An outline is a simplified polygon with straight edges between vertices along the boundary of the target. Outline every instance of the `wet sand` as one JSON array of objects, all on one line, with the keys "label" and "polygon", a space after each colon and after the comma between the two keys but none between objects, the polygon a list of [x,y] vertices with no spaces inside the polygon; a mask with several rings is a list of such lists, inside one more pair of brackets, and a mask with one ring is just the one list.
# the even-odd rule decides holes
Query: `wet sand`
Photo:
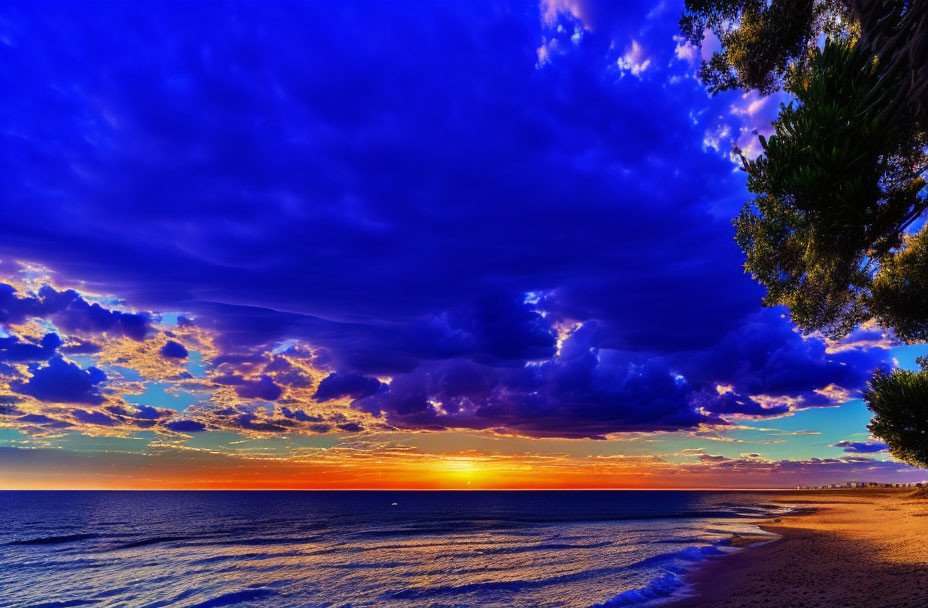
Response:
[{"label": "wet sand", "polygon": [[[862,489],[843,491],[770,492],[763,499],[782,504],[808,505],[815,511],[785,517],[780,521],[764,522],[761,528],[782,537],[774,542],[752,545],[734,555],[714,558],[687,577],[693,594],[665,605],[675,608],[837,608],[841,607],[900,608],[928,606],[928,498],[914,495],[911,489]],[[757,539],[741,538],[739,544],[749,544]]]}]

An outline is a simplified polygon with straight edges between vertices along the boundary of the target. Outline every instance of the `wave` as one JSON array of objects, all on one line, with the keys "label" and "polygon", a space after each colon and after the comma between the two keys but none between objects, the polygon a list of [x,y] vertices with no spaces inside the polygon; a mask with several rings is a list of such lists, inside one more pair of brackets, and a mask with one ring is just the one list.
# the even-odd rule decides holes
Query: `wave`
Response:
[{"label": "wave", "polygon": [[566,551],[580,549],[593,549],[606,547],[615,544],[611,541],[602,541],[604,542],[584,543],[544,543],[533,545],[526,545],[508,546],[495,548],[479,549],[471,553],[462,553],[452,554],[448,557],[455,558],[470,558],[475,556],[508,555],[537,552],[547,552]]},{"label": "wave", "polygon": [[327,540],[324,536],[303,536],[299,537],[264,537],[238,538],[218,540],[205,540],[202,542],[189,543],[190,546],[226,546],[235,545],[252,546],[275,545],[291,545],[312,543]]},{"label": "wave", "polygon": [[680,551],[657,555],[640,561],[627,567],[631,569],[651,567],[679,560],[690,562],[689,568],[679,565],[672,565],[667,568],[668,571],[650,581],[645,587],[627,590],[604,602],[593,605],[589,608],[618,608],[624,606],[629,606],[666,598],[680,590],[685,584],[682,575],[691,567],[711,557],[715,557],[730,554],[719,547],[730,545],[732,539],[728,538],[706,546],[692,546]]},{"label": "wave", "polygon": [[727,539],[708,546],[691,546],[679,551],[661,554],[646,558],[628,566],[629,569],[637,569],[659,565],[676,560],[681,560],[693,562],[701,561],[709,557],[724,555],[727,553],[722,551],[719,547],[729,543],[731,541]]},{"label": "wave", "polygon": [[285,551],[276,553],[259,552],[219,555],[197,559],[187,563],[191,566],[198,566],[227,561],[251,561],[272,560],[287,557],[296,557],[309,555],[301,551]]},{"label": "wave", "polygon": [[343,564],[332,564],[319,566],[322,568],[331,569],[345,569],[349,570],[360,569],[393,569],[408,566],[418,566],[421,562],[413,562],[407,561],[403,562],[397,561],[392,562],[355,562]]},{"label": "wave", "polygon": [[57,536],[52,536],[30,539],[18,540],[9,542],[8,545],[42,545],[68,543],[89,539],[96,538],[100,535],[87,533],[88,534],[77,534]]},{"label": "wave", "polygon": [[645,587],[626,591],[605,602],[593,605],[589,608],[615,608],[633,605],[668,597],[682,587],[684,583],[680,576],[672,572],[668,572],[653,580]]},{"label": "wave", "polygon": [[[726,554],[718,547],[728,540],[716,544],[705,546],[692,546],[682,550],[658,555],[625,566],[599,568],[541,579],[524,580],[492,581],[459,585],[444,585],[428,587],[415,587],[393,592],[388,597],[395,599],[408,599],[427,598],[444,595],[461,595],[475,592],[496,591],[517,592],[526,589],[568,583],[641,568],[652,567],[677,561],[699,562],[709,557]],[[670,566],[667,572],[643,588],[626,591],[605,603],[596,605],[590,608],[610,608],[647,600],[668,595],[682,584],[679,578],[684,568]]]},{"label": "wave", "polygon": [[407,599],[428,598],[441,595],[458,595],[484,591],[500,591],[517,592],[522,590],[556,585],[584,580],[625,571],[626,567],[609,567],[586,570],[579,572],[538,579],[521,579],[501,581],[492,581],[472,583],[460,585],[448,585],[412,587],[389,593],[388,597],[395,599]]},{"label": "wave", "polygon": [[[275,493],[247,494],[231,505],[225,495],[179,493],[161,496],[129,494],[117,501],[89,493],[84,512],[71,503],[44,507],[37,519],[26,500],[6,534],[0,533],[4,565],[0,569],[0,585],[18,606],[48,608],[126,606],[137,608],[234,608],[238,606],[304,608],[347,605],[447,608],[463,607],[614,608],[655,604],[685,592],[684,574],[695,564],[712,556],[738,551],[719,539],[750,530],[757,519],[788,511],[780,505],[753,502],[755,496],[726,493],[660,494],[622,493],[527,495],[521,493],[402,496],[400,508],[377,510],[352,495],[301,493],[298,500]],[[375,499],[389,505],[393,495]],[[125,577],[127,569],[137,569],[137,576]],[[265,519],[266,512],[286,514]],[[75,575],[87,584],[73,585]],[[125,511],[138,516],[124,519]]]},{"label": "wave", "polygon": [[98,602],[95,600],[69,600],[67,601],[59,601],[45,602],[38,604],[32,604],[25,607],[26,608],[69,608],[90,605]]},{"label": "wave", "polygon": [[264,588],[259,588],[255,589],[247,589],[224,594],[197,604],[191,606],[188,608],[219,608],[239,603],[261,599],[278,594],[276,590]]},{"label": "wave", "polygon": [[155,544],[188,540],[193,537],[171,536],[164,536],[162,537],[155,537],[129,542],[113,548],[116,549],[127,549],[147,546]]}]

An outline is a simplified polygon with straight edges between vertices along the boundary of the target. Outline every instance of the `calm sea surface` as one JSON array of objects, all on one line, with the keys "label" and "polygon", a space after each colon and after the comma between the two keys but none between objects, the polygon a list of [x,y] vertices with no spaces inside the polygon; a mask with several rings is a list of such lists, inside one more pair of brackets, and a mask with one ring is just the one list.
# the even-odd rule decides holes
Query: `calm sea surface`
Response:
[{"label": "calm sea surface", "polygon": [[133,608],[250,606],[282,608],[361,607],[408,608],[536,608],[647,605],[681,589],[680,574],[700,560],[732,550],[725,545],[734,532],[754,531],[752,520],[787,510],[766,502],[770,495],[720,492],[470,492],[0,492],[0,607],[129,607]]}]

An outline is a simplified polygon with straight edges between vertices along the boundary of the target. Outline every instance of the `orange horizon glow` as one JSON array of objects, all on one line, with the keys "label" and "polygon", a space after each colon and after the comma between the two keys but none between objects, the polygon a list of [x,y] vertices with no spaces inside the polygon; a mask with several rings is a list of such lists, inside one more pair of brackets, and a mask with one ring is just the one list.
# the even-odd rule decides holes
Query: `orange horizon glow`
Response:
[{"label": "orange horizon glow", "polygon": [[212,453],[204,454],[171,451],[155,457],[77,463],[72,467],[65,464],[38,470],[8,471],[0,482],[0,489],[13,490],[387,490],[395,491],[446,490],[687,490],[710,489],[785,489],[795,484],[772,486],[767,473],[735,475],[722,473],[705,464],[679,465],[647,458],[598,458],[540,457],[536,455],[505,456],[467,453],[443,455],[412,453],[330,453],[313,461],[282,458],[244,458]]}]

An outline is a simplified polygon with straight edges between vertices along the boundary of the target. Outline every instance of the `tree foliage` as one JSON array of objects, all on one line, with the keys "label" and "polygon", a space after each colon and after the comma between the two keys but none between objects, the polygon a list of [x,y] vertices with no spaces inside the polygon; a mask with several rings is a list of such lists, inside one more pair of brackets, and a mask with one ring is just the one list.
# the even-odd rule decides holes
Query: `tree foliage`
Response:
[{"label": "tree foliage", "polygon": [[814,46],[820,34],[833,32],[840,28],[842,5],[834,0],[701,0],[687,0],[680,25],[689,42],[698,46],[702,44],[708,31],[721,43],[721,50],[716,52],[701,66],[700,77],[713,93],[736,88],[757,89],[766,94],[779,87],[792,62],[801,61]]},{"label": "tree foliage", "polygon": [[923,228],[920,233],[910,238],[905,247],[888,257],[873,281],[871,303],[871,310],[882,326],[892,328],[897,337],[908,343],[928,342],[928,278],[928,228]]},{"label": "tree foliage", "polygon": [[701,46],[708,34],[717,39],[721,47],[701,66],[700,77],[712,93],[733,89],[756,89],[766,94],[779,88],[791,67],[802,66],[812,50],[818,46],[822,37],[854,37],[872,56],[881,58],[883,65],[906,75],[897,92],[901,100],[908,104],[917,121],[924,127],[928,122],[928,0],[686,0],[680,23],[681,30],[691,44]]},{"label": "tree foliage", "polygon": [[875,373],[864,396],[866,402],[874,415],[868,427],[871,432],[886,442],[892,455],[902,461],[912,465],[928,468],[928,371],[916,372],[896,369],[891,373],[880,370]]},{"label": "tree foliage", "polygon": [[[902,269],[911,274],[913,259],[896,255],[906,228],[925,211],[928,201],[923,194],[925,181],[919,174],[924,159],[923,142],[909,125],[907,114],[897,101],[890,74],[880,69],[879,62],[851,40],[829,40],[822,48],[811,51],[806,67],[792,69],[786,87],[797,99],[781,108],[770,139],[761,138],[763,154],[755,160],[744,159],[749,191],[759,195],[736,217],[736,240],[746,254],[746,270],[767,288],[765,305],[787,305],[795,322],[804,330],[822,330],[837,338],[880,311],[897,316],[907,311],[926,317],[927,311],[874,302],[873,278],[887,260],[897,276]],[[895,297],[890,284],[883,280],[879,294]]]},{"label": "tree foliage", "polygon": [[[805,331],[819,330],[839,338],[863,322],[874,319],[905,342],[928,342],[928,224],[917,234],[909,233],[913,224],[924,217],[928,203],[925,180],[928,143],[928,0],[687,0],[680,26],[692,44],[701,44],[709,32],[717,38],[722,48],[702,65],[700,75],[711,93],[737,88],[758,90],[765,94],[784,87],[796,100],[781,107],[770,139],[759,138],[764,153],[756,159],[742,159],[750,191],[756,195],[735,220],[737,242],[746,254],[745,270],[766,287],[765,305],[787,305],[794,321]],[[876,371],[864,396],[874,416],[869,429],[888,443],[892,455],[908,463],[928,468],[928,359],[922,359],[922,371]]]},{"label": "tree foliage", "polygon": [[898,86],[898,96],[908,104],[914,121],[924,129],[928,129],[928,0],[844,0],[849,10],[849,16],[856,20],[862,44],[888,68],[902,75],[902,81]]}]

